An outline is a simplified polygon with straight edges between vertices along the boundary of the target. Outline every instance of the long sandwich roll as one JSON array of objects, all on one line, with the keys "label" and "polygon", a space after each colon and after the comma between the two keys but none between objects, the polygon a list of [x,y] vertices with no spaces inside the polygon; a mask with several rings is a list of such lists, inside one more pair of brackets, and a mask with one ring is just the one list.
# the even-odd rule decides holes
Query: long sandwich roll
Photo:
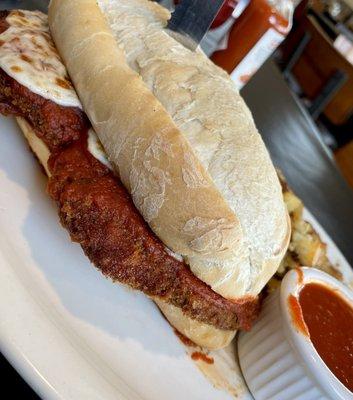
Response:
[{"label": "long sandwich roll", "polygon": [[[54,21],[60,21],[62,11],[66,10],[76,27],[75,55],[89,56],[87,60],[73,57],[77,62],[83,62],[81,71],[70,69],[83,102],[78,99],[50,36],[46,16],[38,12],[21,11],[1,12],[0,17],[0,113],[15,115],[24,134],[49,176],[48,192],[58,205],[60,220],[70,233],[72,240],[79,242],[89,259],[108,277],[145,293],[154,299],[173,326],[199,345],[211,348],[224,347],[233,337],[236,329],[249,329],[258,311],[257,295],[266,281],[274,272],[287,244],[289,228],[274,170],[247,110],[226,76],[199,53],[192,55],[200,66],[187,68],[184,55],[178,63],[170,61],[169,42],[160,56],[153,56],[137,43],[131,45],[132,53],[122,51],[124,46],[114,38],[107,21],[94,1],[75,2],[74,10],[70,11],[70,2],[62,1],[59,5],[52,2],[52,11],[59,7]],[[127,38],[134,32],[128,29],[131,23],[144,44],[150,41],[147,37],[157,35],[159,43],[163,43],[164,33],[161,28],[168,16],[166,11],[149,2],[133,3],[116,2],[115,12],[123,10],[119,26],[124,29],[122,37]],[[205,87],[202,63],[213,72],[206,80],[221,82],[225,98],[236,103],[239,129],[247,135],[238,142],[234,123],[231,127],[227,109],[219,110],[217,95],[214,103]],[[151,66],[152,87],[143,82],[144,72],[135,66],[140,63]],[[97,39],[94,46],[109,63],[102,65],[90,46],[93,36]],[[159,64],[163,59],[170,68],[171,84]],[[224,122],[219,124],[215,115],[210,112],[209,103],[216,107]],[[87,112],[104,145],[103,149],[83,110]],[[234,153],[240,170],[234,170]],[[164,100],[174,97],[175,101],[168,104]],[[189,77],[195,86],[189,89]],[[249,159],[249,145],[254,160]],[[92,75],[92,68],[101,73]],[[122,183],[132,195],[131,199]],[[156,67],[151,60],[158,60]]]},{"label": "long sandwich roll", "polygon": [[[211,63],[201,51],[191,52],[172,38],[164,29],[170,16],[169,12],[155,3],[145,0],[52,0],[49,9],[49,24],[56,44],[63,58],[87,114],[116,172],[131,195],[135,205],[150,227],[169,249],[183,258],[196,276],[224,298],[236,303],[256,296],[276,270],[286,250],[290,236],[290,226],[276,173],[249,111],[226,73]],[[158,304],[170,322],[192,339],[197,341],[198,322],[166,303]],[[213,327],[208,326],[204,337],[213,338]]]},{"label": "long sandwich roll", "polygon": [[43,13],[18,10],[0,13],[0,110],[2,114],[15,116],[31,148],[42,164],[49,178],[48,193],[57,203],[61,222],[68,230],[73,240],[79,243],[90,260],[108,277],[142,291],[155,300],[174,326],[197,343],[212,348],[222,347],[230,341],[237,328],[248,329],[258,310],[258,301],[253,295],[231,302],[215,292],[205,283],[194,275],[181,257],[170,251],[151,231],[135,207],[108,159],[87,119],[50,36],[46,17]]}]

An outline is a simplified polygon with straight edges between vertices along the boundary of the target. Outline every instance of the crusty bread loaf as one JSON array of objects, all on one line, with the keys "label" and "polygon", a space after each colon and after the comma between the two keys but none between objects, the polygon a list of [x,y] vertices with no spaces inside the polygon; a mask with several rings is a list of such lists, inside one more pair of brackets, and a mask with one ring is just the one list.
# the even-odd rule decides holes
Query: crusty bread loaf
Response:
[{"label": "crusty bread loaf", "polygon": [[191,52],[178,43],[163,30],[170,13],[157,4],[144,0],[102,0],[98,3],[94,0],[52,0],[49,9],[49,23],[56,44],[63,58],[86,111],[106,151],[139,210],[154,231],[170,249],[182,255],[197,276],[226,298],[239,298],[247,294],[256,295],[275,272],[285,252],[290,236],[290,227],[277,176],[265,147],[254,125],[251,115],[227,74],[211,63],[201,51]]},{"label": "crusty bread loaf", "polygon": [[236,331],[221,330],[206,324],[199,322],[184,315],[180,308],[178,308],[159,299],[155,299],[155,302],[173,327],[174,327],[185,336],[201,347],[204,347],[210,350],[214,350],[223,348],[227,346],[235,336]]},{"label": "crusty bread loaf", "polygon": [[[237,244],[246,253],[239,221],[216,188],[211,179],[198,160],[187,141],[179,131],[166,111],[144,84],[140,77],[127,66],[124,60],[124,55],[118,48],[95,2],[75,2],[74,8],[76,16],[71,23],[86,28],[84,32],[79,29],[73,35],[58,41],[59,48],[76,87],[82,98],[85,109],[110,159],[116,166],[121,179],[131,194],[135,204],[148,223],[165,244],[175,252],[187,256],[204,258],[210,255],[219,260],[227,258]],[[53,31],[55,37],[56,27],[61,25],[61,16],[70,12],[72,2],[62,3],[53,2],[51,6],[51,15],[55,14],[56,4],[59,8],[57,23],[53,21]],[[84,59],[94,60],[97,56],[97,47],[102,57],[85,68],[78,68],[76,61],[85,63]],[[87,39],[93,35],[96,39],[94,43]],[[80,54],[83,59],[75,57]],[[77,50],[72,54],[74,46]],[[80,13],[81,6],[84,12]]]}]

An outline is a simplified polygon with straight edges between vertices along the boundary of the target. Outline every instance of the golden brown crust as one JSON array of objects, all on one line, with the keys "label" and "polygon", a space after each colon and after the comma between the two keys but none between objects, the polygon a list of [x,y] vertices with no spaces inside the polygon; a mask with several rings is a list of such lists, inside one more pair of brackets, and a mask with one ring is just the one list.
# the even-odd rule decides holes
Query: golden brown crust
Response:
[{"label": "golden brown crust", "polygon": [[88,121],[82,110],[74,107],[66,107],[59,105],[32,92],[7,74],[0,68],[0,113],[4,115],[13,115],[25,117],[32,125],[36,127],[37,134],[52,151],[66,145],[79,138],[81,133],[86,131],[88,127]]},{"label": "golden brown crust", "polygon": [[[162,241],[177,253],[204,258],[211,254],[215,258],[221,259],[227,256],[235,244],[243,242],[239,222],[216,188],[189,145],[158,100],[146,87],[139,76],[126,65],[124,55],[119,49],[95,1],[85,1],[79,0],[72,9],[72,2],[51,2],[49,18],[54,39],[67,67],[93,126],[110,158],[115,165],[124,184],[132,196],[135,204],[147,222]],[[200,231],[190,228],[197,215],[208,225]],[[101,49],[97,59],[97,47]],[[187,184],[191,181],[196,183],[192,185]]]}]

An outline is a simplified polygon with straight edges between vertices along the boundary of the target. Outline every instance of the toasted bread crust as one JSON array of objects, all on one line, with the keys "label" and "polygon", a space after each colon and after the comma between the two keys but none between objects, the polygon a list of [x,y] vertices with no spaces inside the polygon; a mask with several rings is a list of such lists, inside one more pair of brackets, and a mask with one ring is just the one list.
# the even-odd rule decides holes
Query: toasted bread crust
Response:
[{"label": "toasted bread crust", "polygon": [[104,147],[141,214],[158,237],[175,252],[182,255],[197,276],[225,298],[236,299],[248,295],[256,295],[275,272],[286,250],[290,236],[290,226],[276,173],[262,141],[255,127],[250,113],[226,74],[210,62],[201,52],[190,53],[162,30],[169,15],[167,11],[156,4],[145,0],[99,0],[77,0],[74,4],[68,0],[52,0],[49,12],[49,22],[55,42],[67,66],[84,107]]}]

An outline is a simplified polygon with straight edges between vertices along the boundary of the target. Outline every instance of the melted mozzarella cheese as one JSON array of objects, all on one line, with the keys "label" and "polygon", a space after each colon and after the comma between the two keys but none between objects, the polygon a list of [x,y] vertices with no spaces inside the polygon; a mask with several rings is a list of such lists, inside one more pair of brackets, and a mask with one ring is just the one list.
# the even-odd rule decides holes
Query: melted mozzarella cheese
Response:
[{"label": "melted mozzarella cheese", "polygon": [[[8,75],[33,92],[60,105],[83,108],[68,77],[67,71],[58,54],[50,35],[46,14],[36,11],[22,11],[11,11],[6,19],[10,27],[0,35],[0,66]],[[112,170],[112,166],[94,130],[90,129],[88,133],[88,142],[87,146],[90,153],[103,164]],[[26,120],[20,119],[19,123],[23,131],[29,131]],[[32,141],[37,140],[35,135],[31,135]],[[43,165],[47,169],[46,162],[41,159]],[[34,152],[38,152],[37,145]],[[45,147],[42,141],[40,146]],[[45,151],[49,154],[47,147]]]},{"label": "melted mozzarella cheese", "polygon": [[0,67],[10,76],[18,82],[33,92],[60,105],[82,108],[81,104],[75,91],[70,81],[65,67],[61,61],[54,44],[51,38],[48,25],[47,16],[39,11],[30,11],[23,10],[19,11],[11,11],[5,21],[10,25],[0,36]]},{"label": "melted mozzarella cheese", "polygon": [[110,169],[113,170],[112,164],[111,164],[97,135],[93,129],[88,130],[88,142],[87,147],[89,152],[99,161]]}]

